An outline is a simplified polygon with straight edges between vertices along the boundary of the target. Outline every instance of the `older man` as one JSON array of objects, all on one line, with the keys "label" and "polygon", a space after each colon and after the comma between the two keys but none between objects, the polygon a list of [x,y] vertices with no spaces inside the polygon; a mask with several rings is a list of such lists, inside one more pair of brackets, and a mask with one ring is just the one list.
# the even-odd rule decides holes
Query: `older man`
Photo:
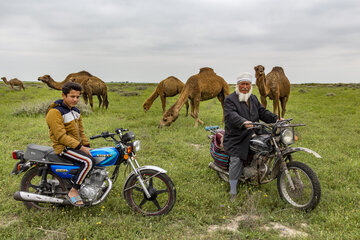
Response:
[{"label": "older man", "polygon": [[224,105],[225,127],[224,146],[225,150],[230,156],[229,172],[230,194],[230,200],[235,200],[237,193],[237,187],[238,179],[242,176],[243,166],[243,160],[246,160],[248,156],[249,144],[253,131],[249,129],[253,126],[251,122],[258,122],[261,120],[267,123],[273,123],[277,121],[278,116],[272,113],[262,106],[256,96],[252,94],[252,75],[246,71],[237,77],[237,84],[235,92],[234,92],[226,97]]}]

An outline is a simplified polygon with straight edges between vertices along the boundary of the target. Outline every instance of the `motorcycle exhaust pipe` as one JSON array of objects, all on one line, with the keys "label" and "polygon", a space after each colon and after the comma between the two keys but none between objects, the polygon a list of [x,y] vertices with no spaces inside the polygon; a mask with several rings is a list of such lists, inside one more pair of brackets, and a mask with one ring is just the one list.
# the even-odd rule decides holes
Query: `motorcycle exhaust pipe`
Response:
[{"label": "motorcycle exhaust pipe", "polygon": [[224,174],[228,175],[230,174],[226,171],[217,166],[216,165],[214,162],[210,162],[209,165],[210,168],[218,172],[220,172]]},{"label": "motorcycle exhaust pipe", "polygon": [[35,202],[47,203],[62,204],[71,204],[66,200],[64,199],[51,197],[38,194],[21,191],[15,192],[14,199],[18,201]]}]

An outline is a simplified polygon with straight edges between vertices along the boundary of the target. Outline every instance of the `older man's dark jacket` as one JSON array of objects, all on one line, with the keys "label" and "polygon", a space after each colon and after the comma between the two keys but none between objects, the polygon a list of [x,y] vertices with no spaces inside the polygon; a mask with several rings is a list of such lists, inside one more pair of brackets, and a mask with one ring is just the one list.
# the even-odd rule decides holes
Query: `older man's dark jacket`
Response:
[{"label": "older man's dark jacket", "polygon": [[246,102],[240,102],[237,94],[234,92],[227,96],[224,103],[225,129],[225,134],[223,143],[226,152],[231,156],[235,156],[239,157],[244,160],[247,159],[249,147],[249,144],[251,136],[254,132],[245,128],[242,124],[246,121],[258,122],[261,120],[267,123],[275,123],[278,117],[262,106],[259,101],[255,95],[251,95],[248,101],[249,107]]}]

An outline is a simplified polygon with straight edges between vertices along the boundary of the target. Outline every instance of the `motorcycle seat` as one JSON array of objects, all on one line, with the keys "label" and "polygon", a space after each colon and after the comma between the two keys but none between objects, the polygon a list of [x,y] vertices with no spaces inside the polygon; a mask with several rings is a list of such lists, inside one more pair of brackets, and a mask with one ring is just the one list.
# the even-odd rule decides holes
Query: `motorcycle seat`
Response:
[{"label": "motorcycle seat", "polygon": [[69,164],[73,165],[74,164],[70,161],[62,158],[57,155],[52,147],[34,144],[29,144],[26,149],[24,156],[25,159],[38,161],[51,163],[54,164],[64,164],[69,165]]},{"label": "motorcycle seat", "polygon": [[63,158],[58,155],[54,152],[54,150],[53,150],[49,152],[48,152],[46,156],[49,162],[51,162],[53,164],[64,164],[68,165],[69,164],[73,165],[75,164],[71,161]]}]

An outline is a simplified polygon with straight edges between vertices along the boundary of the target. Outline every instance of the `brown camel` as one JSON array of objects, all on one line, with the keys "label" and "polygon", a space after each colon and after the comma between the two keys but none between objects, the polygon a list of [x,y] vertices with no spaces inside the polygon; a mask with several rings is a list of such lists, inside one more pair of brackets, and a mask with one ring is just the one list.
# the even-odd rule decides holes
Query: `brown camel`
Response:
[{"label": "brown camel", "polygon": [[[151,107],[153,103],[159,95],[162,103],[163,114],[165,112],[166,104],[166,97],[172,97],[180,93],[184,87],[186,85],[185,84],[177,78],[173,76],[171,76],[161,81],[157,86],[155,90],[149,98],[144,102],[143,107],[144,111],[147,112]],[[188,101],[185,102],[186,106],[186,117],[188,114],[188,110],[189,106]]]},{"label": "brown camel", "polygon": [[[92,76],[81,82],[81,83],[83,90],[83,96],[85,104],[87,104],[89,98],[90,105],[92,110],[93,110],[93,100],[92,95],[96,95],[99,101],[99,107],[100,109],[102,103],[102,110],[104,107],[108,108],[108,103],[109,105],[107,94],[107,87],[105,83],[100,79],[94,76]],[[76,82],[76,78],[74,78],[70,81]]]},{"label": "brown camel", "polygon": [[[265,76],[265,69],[263,65],[259,65],[254,67],[256,76],[256,84],[259,90],[261,97],[261,101],[262,105],[266,108],[267,104],[266,97],[269,97],[273,102],[273,112],[279,116],[284,117],[286,110],[286,105],[289,98],[290,92],[290,83],[284,72],[282,68],[277,66],[273,67],[272,71]],[[280,99],[282,111],[280,116],[280,110],[279,100]]]},{"label": "brown camel", "polygon": [[23,89],[25,92],[25,89],[22,81],[16,78],[10,79],[12,80],[7,81],[6,77],[2,77],[1,79],[3,80],[5,84],[10,85],[13,90],[14,88],[14,86],[19,86],[19,90]]},{"label": "brown camel", "polygon": [[50,75],[45,75],[38,78],[38,80],[43,82],[47,84],[49,87],[57,90],[61,90],[63,85],[67,82],[70,81],[74,81],[81,84],[81,82],[93,76],[94,75],[92,75],[86,71],[82,71],[77,73],[72,73],[67,76],[62,82],[57,82],[52,79]]},{"label": "brown camel", "polygon": [[[38,78],[39,81],[46,83],[49,87],[57,90],[61,90],[63,85],[67,82],[70,81],[76,82],[82,85],[83,89],[83,96],[85,104],[87,104],[89,96],[90,101],[90,105],[93,111],[93,104],[92,95],[97,95],[99,102],[99,109],[103,101],[103,107],[108,107],[107,91],[106,84],[100,79],[92,75],[86,71],[81,71],[81,72],[69,74],[62,82],[57,82],[52,79],[50,75],[45,75]],[[90,93],[86,92],[90,90]],[[87,84],[82,84],[85,82]],[[99,89],[96,88],[99,87]]]},{"label": "brown camel", "polygon": [[224,101],[225,97],[229,94],[229,87],[225,80],[214,72],[212,68],[204,67],[206,68],[201,68],[199,73],[190,77],[187,81],[178,99],[173,106],[168,109],[163,115],[159,127],[166,126],[170,126],[178,117],[179,112],[182,107],[187,100],[190,99],[191,107],[191,115],[195,120],[195,127],[197,127],[198,123],[203,124],[205,123],[199,119],[199,107],[200,101],[208,100],[217,97],[220,102],[223,109]]}]

